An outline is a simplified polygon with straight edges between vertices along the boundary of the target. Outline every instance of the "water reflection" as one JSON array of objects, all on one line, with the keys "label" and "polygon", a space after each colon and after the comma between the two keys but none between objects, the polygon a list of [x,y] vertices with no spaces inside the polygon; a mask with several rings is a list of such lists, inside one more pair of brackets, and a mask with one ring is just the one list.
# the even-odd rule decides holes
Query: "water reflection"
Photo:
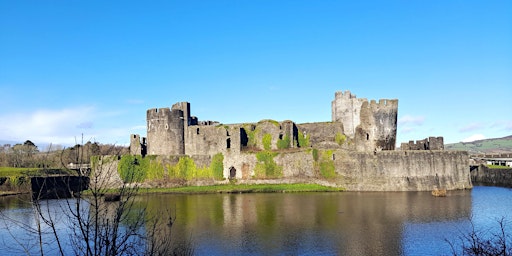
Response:
[{"label": "water reflection", "polygon": [[205,255],[253,255],[270,254],[293,255],[302,254],[333,255],[401,255],[404,251],[402,240],[403,232],[410,223],[456,222],[468,219],[471,214],[471,191],[457,191],[444,198],[436,198],[425,192],[367,193],[308,193],[286,194],[244,194],[184,195],[154,195],[144,198],[150,206],[159,208],[165,206],[176,209],[177,221],[173,234],[190,234],[196,247],[195,253]]},{"label": "water reflection", "polygon": [[[146,205],[150,214],[156,214],[167,220],[169,213],[177,218],[172,230],[172,238],[176,244],[183,244],[191,239],[197,255],[381,255],[450,255],[450,248],[445,239],[456,239],[460,232],[470,227],[469,218],[476,226],[486,229],[496,225],[496,219],[504,217],[512,221],[512,189],[489,187],[476,187],[471,191],[460,191],[450,192],[446,198],[436,198],[425,192],[330,193],[260,194],[165,195],[148,195],[137,197],[134,214]],[[35,225],[33,213],[29,197],[0,197],[0,214],[30,225]],[[22,230],[15,228],[11,230],[17,238],[28,243],[35,241]],[[67,201],[59,200],[48,200],[46,205],[53,209],[59,209]],[[0,240],[13,244],[9,233],[0,229]],[[59,226],[64,234],[69,234],[69,230],[65,230],[66,219],[62,218]],[[166,237],[163,232],[161,237]]]}]

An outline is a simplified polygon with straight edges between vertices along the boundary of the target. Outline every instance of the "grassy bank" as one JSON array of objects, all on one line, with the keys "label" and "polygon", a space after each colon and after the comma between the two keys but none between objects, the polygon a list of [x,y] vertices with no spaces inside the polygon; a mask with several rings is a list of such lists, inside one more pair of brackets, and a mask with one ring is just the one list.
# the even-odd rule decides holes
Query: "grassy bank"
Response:
[{"label": "grassy bank", "polygon": [[55,174],[74,175],[71,171],[63,169],[55,169],[33,168],[27,168],[5,167],[0,167],[0,177],[26,176],[43,176]]},{"label": "grassy bank", "polygon": [[169,188],[159,188],[141,189],[140,193],[179,193],[188,194],[211,193],[254,193],[299,192],[336,192],[343,191],[343,189],[339,188],[324,186],[316,184],[255,184],[251,185],[245,184],[227,184],[225,185],[197,186],[192,186]]},{"label": "grassy bank", "polygon": [[512,169],[511,167],[498,165],[488,165],[486,166],[490,169]]}]

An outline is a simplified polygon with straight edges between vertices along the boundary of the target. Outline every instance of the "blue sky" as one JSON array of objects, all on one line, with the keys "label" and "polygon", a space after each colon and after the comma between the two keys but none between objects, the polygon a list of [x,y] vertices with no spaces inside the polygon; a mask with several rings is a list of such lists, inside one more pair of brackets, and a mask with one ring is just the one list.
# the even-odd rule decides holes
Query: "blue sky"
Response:
[{"label": "blue sky", "polygon": [[512,1],[274,1],[12,1],[0,1],[0,141],[24,141],[29,139],[38,144],[49,143],[71,145],[83,134],[84,139],[104,143],[127,144],[131,133],[145,134],[145,117],[147,108],[169,107],[175,102],[190,101],[192,114],[202,120],[215,120],[225,123],[255,122],[263,119],[292,120],[298,123],[331,121],[330,103],[336,91],[349,90],[358,97],[371,99],[399,98],[398,142],[420,139],[430,136],[444,136],[447,143],[476,138],[504,137],[512,134]]}]

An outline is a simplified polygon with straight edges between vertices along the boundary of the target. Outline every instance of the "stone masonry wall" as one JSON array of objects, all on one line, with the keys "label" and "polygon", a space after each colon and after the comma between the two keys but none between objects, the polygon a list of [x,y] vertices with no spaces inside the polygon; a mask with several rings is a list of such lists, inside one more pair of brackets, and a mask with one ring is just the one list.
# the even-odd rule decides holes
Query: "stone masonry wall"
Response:
[{"label": "stone masonry wall", "polygon": [[495,186],[512,187],[512,168],[497,169],[493,169],[489,168],[485,165],[480,165],[475,167],[471,171],[471,179],[475,184],[491,186]]},{"label": "stone masonry wall", "polygon": [[185,154],[184,137],[184,132],[183,111],[178,109],[161,108],[159,109],[149,109],[147,112],[147,153],[151,155],[176,155]]},{"label": "stone masonry wall", "polygon": [[[283,179],[306,178],[313,180],[322,180],[351,191],[428,191],[436,189],[470,189],[472,185],[470,177],[467,152],[457,151],[394,151],[366,152],[352,152],[344,150],[331,150],[333,156],[332,159],[337,177],[332,179],[323,179],[319,172],[319,162],[315,160],[312,154],[313,150],[302,150],[298,152],[279,153],[274,159],[277,164],[283,167]],[[257,161],[254,153],[243,153],[241,154],[227,154],[224,161],[224,177],[229,177],[229,170],[232,166],[237,170],[236,178],[250,180],[254,173]],[[320,154],[325,151],[319,150]]]}]

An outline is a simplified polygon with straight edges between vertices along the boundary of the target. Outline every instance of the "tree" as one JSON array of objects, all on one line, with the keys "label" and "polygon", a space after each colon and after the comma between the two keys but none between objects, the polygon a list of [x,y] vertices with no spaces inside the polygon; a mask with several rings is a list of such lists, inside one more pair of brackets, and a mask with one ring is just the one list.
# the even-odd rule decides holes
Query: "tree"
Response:
[{"label": "tree", "polygon": [[456,256],[460,255],[483,256],[507,256],[512,255],[512,236],[507,229],[511,222],[502,218],[497,221],[498,227],[496,231],[492,232],[488,230],[482,230],[476,229],[474,222],[470,219],[471,229],[469,232],[461,234],[458,238],[460,241],[460,247],[457,247],[453,241],[446,240],[449,244],[452,250],[452,254]]},{"label": "tree", "polygon": [[[175,219],[168,210],[166,214],[159,212],[149,212],[144,201],[137,198],[139,187],[133,183],[135,176],[127,177],[125,182],[112,177],[118,177],[116,159],[119,152],[112,151],[109,157],[95,157],[92,162],[93,170],[87,178],[78,173],[79,180],[90,181],[88,191],[75,193],[73,197],[59,200],[59,204],[55,206],[55,201],[46,200],[41,197],[41,193],[35,193],[31,200],[36,226],[31,226],[24,223],[16,223],[28,233],[33,235],[34,239],[27,243],[13,237],[18,243],[20,250],[28,254],[88,255],[189,255],[193,253],[190,244],[177,246],[172,243],[171,229]],[[74,146],[78,161],[85,161],[82,151],[83,145]]]}]

